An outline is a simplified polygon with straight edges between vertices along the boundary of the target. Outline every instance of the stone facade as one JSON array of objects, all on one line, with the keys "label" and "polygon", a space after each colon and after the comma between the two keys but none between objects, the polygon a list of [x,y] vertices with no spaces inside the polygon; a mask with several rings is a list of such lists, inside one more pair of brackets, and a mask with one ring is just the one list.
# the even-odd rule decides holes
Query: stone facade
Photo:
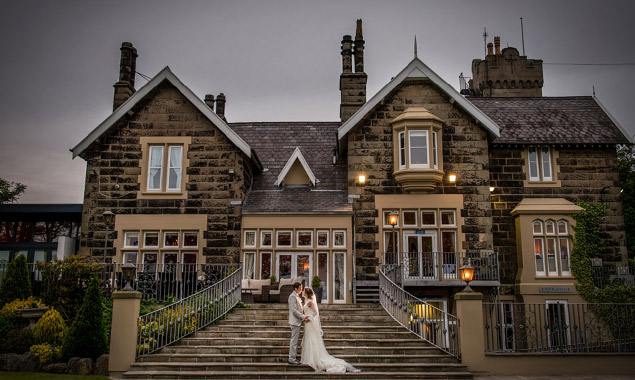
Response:
[{"label": "stone facade", "polygon": [[375,251],[380,247],[376,238],[380,228],[374,223],[379,211],[375,206],[375,194],[403,194],[393,177],[394,163],[392,129],[390,122],[410,106],[422,106],[445,122],[443,129],[443,170],[446,174],[451,173],[456,174],[458,179],[455,185],[445,182],[435,190],[436,194],[463,194],[463,207],[460,212],[464,222],[462,229],[465,239],[458,247],[461,251],[494,250],[493,244],[489,186],[488,133],[473,122],[472,118],[450,102],[449,98],[428,81],[419,79],[409,81],[398,88],[370,113],[366,119],[348,133],[348,169],[349,193],[355,193],[356,172],[366,172],[366,184],[353,205],[356,222],[355,230],[356,234],[355,247],[357,255],[357,273],[363,277],[373,276],[376,272],[378,261]]},{"label": "stone facade", "polygon": [[[237,262],[239,255],[241,205],[230,205],[231,200],[244,200],[254,171],[252,163],[242,152],[169,82],[163,82],[156,90],[138,103],[132,116],[127,115],[81,155],[87,162],[87,170],[80,247],[80,253],[97,256],[103,255],[106,227],[101,214],[108,209],[116,214],[207,214],[207,233],[203,240],[206,262]],[[167,199],[159,195],[140,197],[141,189],[140,179],[142,154],[140,136],[191,136],[192,144],[185,147],[190,164],[183,173],[187,178],[185,199]],[[110,257],[115,254],[112,245],[113,237],[111,231],[106,256]]]}]

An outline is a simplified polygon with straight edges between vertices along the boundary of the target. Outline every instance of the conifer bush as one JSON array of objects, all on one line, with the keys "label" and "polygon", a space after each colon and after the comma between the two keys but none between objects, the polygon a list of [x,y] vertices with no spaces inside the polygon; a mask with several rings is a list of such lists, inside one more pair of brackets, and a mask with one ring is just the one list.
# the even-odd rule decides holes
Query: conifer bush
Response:
[{"label": "conifer bush", "polygon": [[20,255],[8,265],[6,274],[0,288],[0,307],[11,301],[18,299],[27,299],[31,294],[31,283],[25,255]]},{"label": "conifer bush", "polygon": [[34,329],[34,337],[37,343],[42,344],[49,344],[53,346],[60,346],[62,342],[66,327],[64,320],[59,312],[53,308],[51,308],[36,322]]},{"label": "conifer bush", "polygon": [[84,297],[83,302],[71,326],[63,337],[62,354],[64,358],[68,358],[77,356],[82,357],[89,357],[96,359],[101,355],[107,351],[107,339],[104,327],[103,318],[103,307],[101,298],[99,281],[93,277]]}]

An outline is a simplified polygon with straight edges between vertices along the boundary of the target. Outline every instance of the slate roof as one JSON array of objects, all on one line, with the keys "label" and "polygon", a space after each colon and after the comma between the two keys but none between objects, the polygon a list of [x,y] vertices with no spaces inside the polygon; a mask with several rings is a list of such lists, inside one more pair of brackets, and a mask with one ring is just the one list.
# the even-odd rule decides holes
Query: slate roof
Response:
[{"label": "slate roof", "polygon": [[571,144],[608,144],[627,143],[631,142],[620,126],[594,97],[584,96],[582,97],[540,97],[500,98],[470,97],[466,98],[475,105],[495,122],[501,129],[500,136],[494,139],[494,143],[501,144],[513,143],[518,144],[558,143]]},{"label": "slate roof", "polygon": [[[253,123],[229,123],[230,127],[256,151],[264,170],[255,175],[253,185],[243,205],[243,214],[256,213],[352,213],[352,208],[347,199],[347,163],[345,159],[339,159],[337,165],[332,164],[333,149],[336,147],[339,122],[255,122]],[[315,188],[300,186],[289,186],[282,188],[275,185],[276,179],[296,148],[299,148],[318,181]]]}]

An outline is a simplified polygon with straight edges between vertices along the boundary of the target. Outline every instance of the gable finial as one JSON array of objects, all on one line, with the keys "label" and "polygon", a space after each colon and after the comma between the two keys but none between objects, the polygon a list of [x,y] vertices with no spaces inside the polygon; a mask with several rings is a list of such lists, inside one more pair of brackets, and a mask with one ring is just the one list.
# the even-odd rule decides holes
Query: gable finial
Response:
[{"label": "gable finial", "polygon": [[414,58],[417,58],[417,41],[416,36],[415,34],[414,43]]}]

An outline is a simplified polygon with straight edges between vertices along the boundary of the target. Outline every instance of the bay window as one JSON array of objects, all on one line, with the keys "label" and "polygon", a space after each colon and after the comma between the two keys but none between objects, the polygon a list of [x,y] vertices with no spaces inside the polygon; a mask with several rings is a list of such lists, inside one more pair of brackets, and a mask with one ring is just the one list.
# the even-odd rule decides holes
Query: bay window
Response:
[{"label": "bay window", "polygon": [[568,224],[566,220],[561,220],[556,223],[552,220],[543,221],[541,220],[533,220],[534,250],[536,270],[536,275],[541,276],[567,276],[571,275],[570,264],[570,245],[568,233]]}]

